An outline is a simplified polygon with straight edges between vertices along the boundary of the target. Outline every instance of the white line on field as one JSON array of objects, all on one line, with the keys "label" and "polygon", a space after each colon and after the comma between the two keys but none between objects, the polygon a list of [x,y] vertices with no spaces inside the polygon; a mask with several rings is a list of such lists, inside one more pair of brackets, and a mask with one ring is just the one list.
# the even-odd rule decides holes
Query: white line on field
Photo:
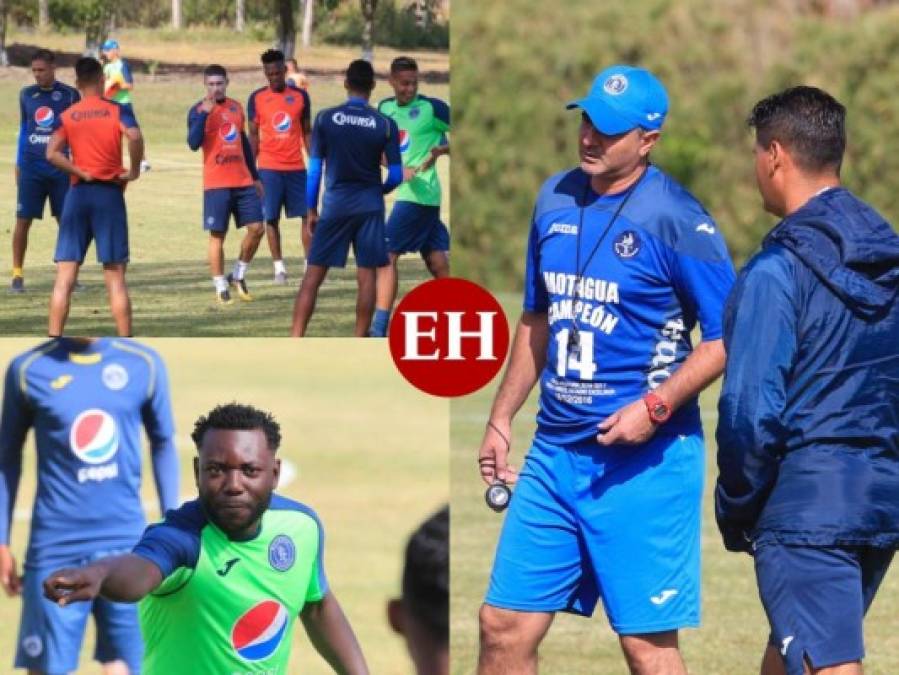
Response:
[{"label": "white line on field", "polygon": [[[281,473],[279,481],[279,491],[293,482],[297,476],[297,468],[292,462],[286,459],[282,459],[281,464]],[[30,521],[31,515],[31,509],[19,507],[14,510],[14,521],[19,522],[26,522]],[[142,504],[145,511],[148,515],[159,514],[158,499],[154,500],[144,500]],[[195,493],[188,495],[180,495],[179,499],[181,503],[196,497]]]}]

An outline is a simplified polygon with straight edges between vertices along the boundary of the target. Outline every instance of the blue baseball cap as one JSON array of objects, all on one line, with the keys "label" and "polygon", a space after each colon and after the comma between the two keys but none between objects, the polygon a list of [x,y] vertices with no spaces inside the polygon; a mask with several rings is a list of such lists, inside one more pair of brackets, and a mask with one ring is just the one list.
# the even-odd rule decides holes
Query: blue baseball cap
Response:
[{"label": "blue baseball cap", "polygon": [[624,133],[638,127],[648,130],[661,130],[668,110],[668,95],[662,83],[646,69],[623,65],[615,65],[604,70],[596,76],[589,92],[585,97],[567,104],[566,109],[580,108],[586,113],[595,127],[603,134],[614,135]]},{"label": "blue baseball cap", "polygon": [[119,44],[116,40],[112,39],[107,39],[101,47],[101,51],[109,51],[115,49],[119,49]]}]

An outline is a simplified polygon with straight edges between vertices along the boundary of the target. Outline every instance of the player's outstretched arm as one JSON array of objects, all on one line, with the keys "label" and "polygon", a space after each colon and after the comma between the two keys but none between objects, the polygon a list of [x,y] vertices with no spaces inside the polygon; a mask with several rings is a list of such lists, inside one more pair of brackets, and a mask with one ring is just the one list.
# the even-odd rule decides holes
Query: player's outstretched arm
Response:
[{"label": "player's outstretched arm", "polygon": [[329,590],[321,601],[306,604],[300,614],[306,632],[316,650],[336,672],[342,675],[365,675],[369,672],[360,647],[355,635],[334,594]]},{"label": "player's outstretched arm", "polygon": [[62,569],[51,574],[43,583],[45,597],[63,607],[74,602],[91,600],[99,595],[116,602],[137,602],[158,586],[162,581],[162,573],[156,565],[134,553],[102,559],[86,567]]},{"label": "player's outstretched arm", "polygon": [[523,311],[515,332],[509,362],[493,403],[487,428],[479,450],[479,462],[482,479],[489,485],[497,479],[509,482],[515,481],[514,469],[507,466],[512,420],[527,398],[537,381],[545,363],[549,332],[548,318],[545,312]]}]

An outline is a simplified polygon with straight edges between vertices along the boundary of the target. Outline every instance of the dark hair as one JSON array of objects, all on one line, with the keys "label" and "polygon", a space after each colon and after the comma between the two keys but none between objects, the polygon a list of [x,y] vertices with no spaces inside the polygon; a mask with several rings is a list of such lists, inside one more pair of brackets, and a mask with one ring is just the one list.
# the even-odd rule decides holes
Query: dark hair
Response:
[{"label": "dark hair", "polygon": [[401,56],[396,58],[391,62],[390,71],[393,74],[404,71],[418,71],[418,67],[417,62],[413,58],[405,56]]},{"label": "dark hair", "polygon": [[98,60],[92,57],[81,57],[76,62],[74,67],[77,80],[82,83],[98,82],[103,72],[102,66]]},{"label": "dark hair", "polygon": [[845,119],[845,108],[833,97],[821,89],[807,86],[796,86],[770,96],[756,103],[747,121],[748,125],[756,130],[757,143],[766,149],[775,139],[788,149],[799,167],[810,172],[829,170],[839,173],[846,144]]},{"label": "dark hair", "polygon": [[261,62],[264,64],[283,62],[286,60],[282,51],[273,49],[269,49],[261,55]]},{"label": "dark hair", "polygon": [[350,63],[346,71],[346,81],[348,86],[353,90],[371,92],[375,86],[374,75],[374,70],[371,64],[367,60],[358,59]]},{"label": "dark hair", "polygon": [[449,580],[449,506],[444,506],[420,525],[410,538],[406,547],[402,586],[402,600],[411,614],[442,647],[449,643],[449,609],[448,602]]},{"label": "dark hair", "polygon": [[43,61],[49,64],[53,64],[55,61],[55,57],[53,52],[47,49],[42,48],[37,50],[32,54],[31,58],[31,62],[38,61],[38,60]]},{"label": "dark hair", "polygon": [[206,415],[199,418],[196,422],[191,436],[198,450],[202,444],[205,433],[210,429],[245,430],[252,430],[261,429],[265,434],[269,448],[273,453],[277,451],[281,441],[280,427],[271,414],[251,406],[234,402],[217,406]]},{"label": "dark hair", "polygon": [[217,64],[209,64],[204,70],[204,78],[211,76],[218,76],[227,77],[227,72],[225,68],[221,65]]}]

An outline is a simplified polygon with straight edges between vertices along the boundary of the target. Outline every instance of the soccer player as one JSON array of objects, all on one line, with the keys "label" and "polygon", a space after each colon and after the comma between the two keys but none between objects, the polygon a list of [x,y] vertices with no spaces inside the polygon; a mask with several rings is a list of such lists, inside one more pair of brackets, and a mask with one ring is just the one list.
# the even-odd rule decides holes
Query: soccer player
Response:
[{"label": "soccer player", "polygon": [[418,675],[449,675],[449,507],[445,506],[429,518],[413,533],[407,544],[402,579],[402,597],[389,601],[387,609],[390,626],[404,638]]},{"label": "soccer player", "polygon": [[[132,93],[134,86],[133,76],[129,65],[126,60],[121,57],[119,42],[113,39],[107,39],[101,47],[101,57],[105,63],[103,68],[105,80],[104,97],[117,102],[130,108],[132,104]],[[151,167],[145,156],[140,163],[141,171],[148,171]]]},{"label": "soccer player", "polygon": [[[521,472],[498,543],[490,584],[481,613],[480,674],[535,672],[538,646],[559,610],[590,616],[600,596],[632,674],[686,673],[678,648],[678,629],[699,624],[700,520],[704,454],[697,394],[720,374],[725,359],[720,335],[722,307],[734,277],[724,240],[713,220],[697,200],[648,160],[668,111],[668,96],[662,83],[646,69],[617,65],[600,72],[587,96],[567,106],[581,109],[579,140],[580,166],[549,178],[539,193],[530,230],[523,311],[515,336],[509,365],[495,399],[479,454],[481,477],[488,483],[516,480],[516,471],[509,463],[512,420],[538,379],[542,384],[536,434]],[[693,346],[690,334],[698,322],[703,332],[700,344]]]},{"label": "soccer player", "polygon": [[[240,103],[226,96],[228,80],[225,68],[214,63],[204,70],[205,97],[191,108],[188,115],[188,145],[193,150],[203,149],[203,169],[204,199],[203,228],[209,232],[208,258],[217,300],[220,304],[232,304],[229,285],[236,290],[241,300],[252,301],[245,279],[247,269],[257,250],[263,234],[261,197],[263,192],[250,144],[245,132],[244,113]],[[232,214],[237,228],[247,227],[232,274],[224,277],[224,242]]]},{"label": "soccer player", "polygon": [[131,105],[132,101],[133,77],[129,65],[120,55],[120,46],[117,40],[107,39],[101,47],[101,55],[105,63],[103,69],[105,81],[104,97],[125,105]]},{"label": "soccer player", "polygon": [[441,189],[435,165],[438,158],[449,153],[449,145],[445,137],[450,128],[450,108],[443,101],[418,94],[418,67],[416,61],[409,57],[402,56],[392,60],[389,81],[395,93],[394,97],[383,100],[378,107],[379,111],[395,121],[400,131],[400,145],[404,168],[404,183],[398,188],[394,205],[386,225],[392,280],[379,294],[372,330],[372,336],[381,337],[386,335],[390,312],[397,293],[397,260],[404,252],[419,252],[435,279],[449,276],[448,252],[450,245],[449,232],[440,218]]},{"label": "soccer player", "polygon": [[[108,675],[139,671],[143,647],[135,607],[100,598],[67,612],[44,599],[40,582],[56,568],[86,564],[98,558],[131,550],[146,525],[140,494],[142,458],[141,425],[148,436],[161,512],[178,507],[179,471],[166,369],[156,351],[128,339],[66,339],[51,340],[14,358],[6,372],[0,427],[0,583],[8,595],[23,595],[15,667],[43,673],[75,672],[88,615],[94,615],[97,629],[96,657]],[[19,577],[9,544],[11,523],[23,462],[23,445],[29,429],[33,429],[37,454],[37,492],[34,503],[24,577]]]},{"label": "soccer player", "polygon": [[899,544],[899,285],[899,236],[876,211],[840,185],[840,169],[846,144],[845,108],[828,93],[801,85],[759,100],[748,119],[755,132],[756,181],[767,211],[783,219],[764,239],[761,251],[743,269],[725,308],[724,331],[727,359],[717,427],[719,477],[716,488],[716,516],[727,549],[752,554],[760,596],[771,627],[762,667],[762,675],[799,675],[803,673],[861,675],[864,652],[862,623]]},{"label": "soccer player", "polygon": [[[263,209],[268,242],[274,265],[274,282],[282,285],[287,283],[287,273],[282,256],[279,220],[283,208],[286,217],[306,217],[306,172],[303,151],[308,151],[310,128],[310,101],[307,93],[286,83],[286,69],[283,52],[271,49],[260,56],[269,86],[256,90],[250,95],[247,106],[250,142],[264,189]],[[305,227],[301,225],[301,237],[306,257],[311,240]]]},{"label": "soccer player", "polygon": [[245,672],[286,673],[295,618],[299,615],[312,644],[336,672],[357,675],[368,672],[356,638],[325,575],[323,560],[324,529],[312,508],[273,493],[280,475],[280,460],[275,456],[281,440],[279,427],[270,414],[248,406],[234,403],[217,407],[196,422],[192,437],[199,451],[193,466],[200,497],[167,514],[164,522],[149,527],[132,553],[53,573],[44,582],[46,596],[63,607],[99,596],[123,602],[140,602],[141,624],[146,645],[144,670],[149,673],[226,673]]},{"label": "soccer player", "polygon": [[[308,260],[309,264],[295,303],[292,330],[293,336],[303,336],[314,308],[318,290],[330,267],[345,267],[351,242],[356,259],[358,294],[357,298],[355,336],[367,336],[375,306],[376,284],[384,289],[391,276],[385,240],[383,195],[393,190],[403,180],[397,124],[367,104],[375,84],[372,65],[365,60],[355,60],[347,67],[345,85],[349,98],[344,104],[318,112],[313,130],[307,189],[307,225],[314,234]],[[318,195],[323,163],[326,167],[326,186],[320,220],[317,213]],[[386,180],[381,182],[381,156],[386,158],[388,173]]]},{"label": "soccer player", "polygon": [[[103,265],[105,282],[118,336],[130,336],[132,331],[131,305],[125,279],[129,255],[127,215],[123,192],[127,182],[138,179],[143,151],[143,139],[135,117],[129,108],[102,98],[103,76],[100,62],[90,57],[82,57],[75,64],[76,83],[83,99],[63,112],[61,125],[52,135],[47,148],[47,159],[54,166],[71,175],[72,186],[66,196],[55,253],[57,272],[50,303],[49,335],[53,337],[62,335],[78,273],[91,241],[95,239],[97,258]],[[130,169],[122,167],[122,135],[127,138]],[[71,160],[64,151],[66,145],[71,149]]]},{"label": "soccer player", "polygon": [[46,157],[46,147],[53,132],[60,126],[62,113],[81,98],[76,89],[55,80],[54,53],[43,48],[33,53],[31,64],[35,84],[22,88],[20,95],[20,126],[15,168],[18,191],[16,219],[12,249],[13,270],[10,291],[17,293],[25,291],[23,268],[30,226],[34,218],[43,218],[44,203],[49,199],[52,216],[59,221],[69,184],[68,176],[48,163]]}]

